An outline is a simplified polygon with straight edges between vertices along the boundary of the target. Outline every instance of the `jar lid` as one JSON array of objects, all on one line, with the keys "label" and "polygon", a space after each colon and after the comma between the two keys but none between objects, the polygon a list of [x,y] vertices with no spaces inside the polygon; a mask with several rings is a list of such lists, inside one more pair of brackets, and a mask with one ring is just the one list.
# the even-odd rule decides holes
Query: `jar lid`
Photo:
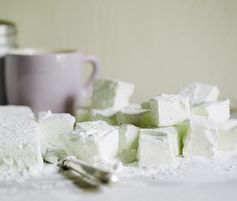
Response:
[{"label": "jar lid", "polygon": [[4,20],[0,20],[0,35],[4,35],[15,34],[17,33],[16,27],[14,23],[9,21]]}]

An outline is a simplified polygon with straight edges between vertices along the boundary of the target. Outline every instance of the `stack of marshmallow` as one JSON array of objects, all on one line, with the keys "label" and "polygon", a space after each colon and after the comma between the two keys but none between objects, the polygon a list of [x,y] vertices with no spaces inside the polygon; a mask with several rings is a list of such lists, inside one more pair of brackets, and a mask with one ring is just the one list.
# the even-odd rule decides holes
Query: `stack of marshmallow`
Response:
[{"label": "stack of marshmallow", "polygon": [[[78,123],[73,135],[76,139],[72,141],[79,146],[73,145],[77,148],[78,157],[91,162],[109,160],[119,158],[122,162],[127,163],[138,161],[139,167],[151,167],[176,166],[178,163],[177,157],[187,157],[202,156],[212,158],[218,150],[233,151],[237,148],[237,120],[229,119],[230,115],[229,99],[222,100],[218,100],[219,94],[219,89],[215,86],[202,83],[192,83],[188,85],[177,95],[172,95],[162,94],[141,104],[129,104],[129,100],[134,88],[132,84],[118,81],[104,80],[97,80],[94,84],[94,89],[92,99],[91,109],[86,111],[81,109],[77,110],[77,120],[82,120],[79,114],[87,112],[87,122]],[[107,135],[100,135],[100,128]],[[87,150],[89,143],[91,147]],[[88,151],[93,149],[93,152]]]},{"label": "stack of marshmallow", "polygon": [[82,160],[95,164],[108,164],[115,161],[126,163],[138,162],[139,167],[155,167],[177,166],[179,157],[191,157],[196,156],[213,157],[218,150],[225,151],[237,151],[237,120],[230,119],[229,100],[218,100],[219,91],[216,86],[199,83],[193,83],[187,86],[178,95],[170,95],[162,94],[141,104],[130,104],[130,98],[135,87],[131,84],[119,81],[101,79],[94,82],[92,101],[90,109],[78,109],[76,116],[77,124],[73,115],[62,113],[41,112],[37,121],[30,108],[19,106],[0,106],[0,175],[8,175],[27,172],[40,172],[43,165],[42,154],[44,159],[52,163],[57,163],[59,155],[73,155]]}]

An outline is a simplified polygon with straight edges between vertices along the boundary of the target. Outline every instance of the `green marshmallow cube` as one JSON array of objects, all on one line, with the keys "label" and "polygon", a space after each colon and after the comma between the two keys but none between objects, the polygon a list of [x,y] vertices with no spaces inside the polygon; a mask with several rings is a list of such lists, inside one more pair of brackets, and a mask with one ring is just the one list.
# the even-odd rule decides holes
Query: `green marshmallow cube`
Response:
[{"label": "green marshmallow cube", "polygon": [[112,80],[106,79],[98,79],[94,81],[93,87],[92,104],[92,108],[97,109],[103,109],[112,108],[115,110],[119,110],[129,105],[129,101],[132,94],[134,90],[134,85],[126,82]]},{"label": "green marshmallow cube", "polygon": [[183,151],[184,143],[184,139],[186,138],[189,127],[189,125],[188,121],[187,121],[180,123],[174,126],[177,130],[178,131],[178,135],[179,151],[179,155],[182,155]]},{"label": "green marshmallow cube", "polygon": [[76,121],[77,123],[89,121],[91,120],[91,109],[88,107],[78,107],[77,109],[76,107],[75,113]]},{"label": "green marshmallow cube", "polygon": [[141,103],[141,108],[150,110],[150,104],[148,100],[147,102],[145,102]]},{"label": "green marshmallow cube", "polygon": [[125,124],[132,124],[138,127],[142,127],[145,128],[150,126],[151,125],[150,118],[150,111],[146,109],[142,109],[140,105],[133,104],[126,107],[117,113],[117,121],[118,125]]},{"label": "green marshmallow cube", "polygon": [[95,121],[97,120],[101,120],[105,121],[110,124],[112,125],[116,125],[117,124],[117,120],[116,113],[118,112],[111,108],[107,109],[101,110],[96,109],[92,109],[91,112],[91,120]]},{"label": "green marshmallow cube", "polygon": [[119,127],[119,157],[121,161],[125,163],[129,163],[133,162],[137,159],[137,155],[138,141],[140,129],[139,128],[129,124],[124,124]]}]

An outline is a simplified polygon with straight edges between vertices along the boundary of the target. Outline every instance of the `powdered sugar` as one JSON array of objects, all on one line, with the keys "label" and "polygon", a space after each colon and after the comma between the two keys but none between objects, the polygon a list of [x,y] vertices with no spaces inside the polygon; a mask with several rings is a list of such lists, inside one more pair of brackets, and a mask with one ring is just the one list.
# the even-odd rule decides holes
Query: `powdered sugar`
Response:
[{"label": "powdered sugar", "polygon": [[[134,179],[139,180],[150,183],[151,182],[160,182],[179,183],[183,184],[188,183],[200,183],[215,182],[231,180],[237,179],[237,152],[218,152],[213,159],[209,159],[204,157],[178,158],[179,164],[177,168],[139,168],[136,163],[125,165],[120,164],[117,169],[116,172],[119,176],[121,180]],[[41,175],[37,177],[34,177],[34,180],[43,179],[47,180],[52,179],[51,183],[57,182],[58,178],[63,178],[59,175],[60,170],[58,166],[54,164],[45,164]],[[19,183],[32,181],[33,177],[18,177],[13,179]],[[7,180],[0,180],[0,184]],[[57,186],[56,184],[52,184],[53,186]],[[43,186],[38,186],[40,188]],[[37,187],[35,184],[34,187]]]},{"label": "powdered sugar", "polygon": [[146,200],[157,200],[158,196],[160,200],[173,200],[173,199],[185,201],[194,200],[204,200],[204,195],[209,195],[208,200],[214,201],[225,200],[236,200],[236,195],[235,190],[237,182],[237,153],[223,153],[219,152],[213,159],[209,159],[202,157],[188,158],[190,159],[180,158],[180,165],[175,169],[170,168],[156,169],[151,169],[139,168],[134,164],[128,166],[120,165],[117,170],[120,180],[118,184],[111,187],[104,187],[98,191],[87,193],[74,184],[75,180],[65,176],[66,172],[62,171],[55,165],[45,164],[42,175],[38,177],[32,177],[23,179],[19,177],[16,181],[12,181],[0,180],[0,189],[1,201],[8,200],[16,200],[21,201],[34,199],[35,201],[46,200],[56,200],[60,201],[67,200],[121,200],[128,200],[133,199],[137,201]]},{"label": "powdered sugar", "polygon": [[209,182],[224,181],[230,179],[237,179],[237,153],[223,152],[218,152],[213,159],[209,159],[205,157],[180,158],[178,158],[179,162],[179,166],[176,168],[161,168],[157,169],[139,168],[134,164],[131,166],[119,166],[118,171],[119,175],[123,178],[138,178],[144,180],[150,180],[156,182],[162,181],[180,183],[202,183]]}]

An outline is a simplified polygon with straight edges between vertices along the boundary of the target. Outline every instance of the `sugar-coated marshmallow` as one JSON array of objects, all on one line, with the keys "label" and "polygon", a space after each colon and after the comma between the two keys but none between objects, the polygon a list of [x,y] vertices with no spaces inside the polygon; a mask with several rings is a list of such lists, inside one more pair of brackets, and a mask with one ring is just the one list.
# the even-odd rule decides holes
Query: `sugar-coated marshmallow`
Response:
[{"label": "sugar-coated marshmallow", "polygon": [[189,99],[185,97],[183,97],[179,95],[169,95],[163,94],[154,98],[149,100],[151,117],[151,122],[153,126],[171,126],[179,123],[184,121],[189,118],[190,112],[190,108]]},{"label": "sugar-coated marshmallow", "polygon": [[191,83],[184,87],[180,94],[181,95],[185,97],[189,97],[191,103],[195,105],[198,104],[215,101],[218,99],[219,94],[219,90],[217,86],[203,83],[193,82],[195,83]]},{"label": "sugar-coated marshmallow", "polygon": [[0,109],[0,172],[0,176],[9,176],[27,174],[38,174],[41,172],[43,165],[43,161],[40,148],[39,124],[35,121],[33,113],[30,108],[26,107],[18,106],[1,106]]},{"label": "sugar-coated marshmallow", "polygon": [[66,135],[72,131],[74,126],[75,121],[75,117],[67,113],[53,113],[50,111],[46,111],[48,112],[40,112],[39,115],[40,135],[41,145],[41,149],[42,153],[44,156],[52,150],[56,150],[60,149],[65,150],[66,148],[66,144],[61,136]]},{"label": "sugar-coated marshmallow", "polygon": [[117,113],[117,122],[119,125],[124,124],[132,124],[139,127],[149,127],[151,124],[150,116],[150,112],[148,109],[144,109],[140,107],[142,106],[135,104],[131,104],[133,105],[130,105],[121,110]]},{"label": "sugar-coated marshmallow", "polygon": [[218,136],[218,140],[217,142],[218,146],[218,150],[225,151],[237,151],[237,119],[230,119],[220,125],[219,126],[218,131],[219,129]]},{"label": "sugar-coated marshmallow", "polygon": [[94,81],[93,89],[92,102],[92,108],[99,109],[103,109],[112,108],[116,110],[122,109],[128,105],[129,105],[129,101],[132,94],[134,90],[134,85],[126,82],[112,80],[106,79],[99,79]]},{"label": "sugar-coated marshmallow", "polygon": [[192,113],[198,115],[203,116],[210,120],[211,120],[217,124],[219,124],[223,123],[230,118],[230,106],[229,99],[227,99],[223,101],[217,101],[205,103],[195,107],[192,109]]},{"label": "sugar-coated marshmallow", "polygon": [[130,124],[124,124],[119,127],[119,158],[125,163],[129,163],[133,162],[137,159],[137,155],[138,141],[140,129],[137,127]]},{"label": "sugar-coated marshmallow", "polygon": [[174,150],[173,143],[171,137],[167,132],[159,131],[160,130],[145,129],[141,129],[140,132],[139,142],[138,155],[138,164],[140,167],[155,168],[170,166],[176,167],[178,163],[174,153],[177,152]]},{"label": "sugar-coated marshmallow", "polygon": [[119,133],[118,128],[110,125],[104,121],[90,121],[76,124],[76,127],[74,131],[70,133],[68,137],[69,137],[68,142],[72,150],[72,154],[76,156],[82,160],[93,163],[100,163],[100,162],[104,163],[109,162],[117,157],[118,153],[119,141]]},{"label": "sugar-coated marshmallow", "polygon": [[116,115],[117,111],[111,108],[107,108],[109,109],[100,110],[96,109],[92,109],[91,112],[90,116],[91,120],[95,121],[97,120],[101,120],[105,121],[110,124],[112,125],[116,125],[117,123],[117,119]]},{"label": "sugar-coated marshmallow", "polygon": [[193,116],[189,121],[189,128],[187,134],[187,135],[184,141],[183,156],[185,157],[200,156],[204,156],[209,158],[213,157],[217,149],[217,136],[218,132],[217,125],[213,122],[204,118]]}]

